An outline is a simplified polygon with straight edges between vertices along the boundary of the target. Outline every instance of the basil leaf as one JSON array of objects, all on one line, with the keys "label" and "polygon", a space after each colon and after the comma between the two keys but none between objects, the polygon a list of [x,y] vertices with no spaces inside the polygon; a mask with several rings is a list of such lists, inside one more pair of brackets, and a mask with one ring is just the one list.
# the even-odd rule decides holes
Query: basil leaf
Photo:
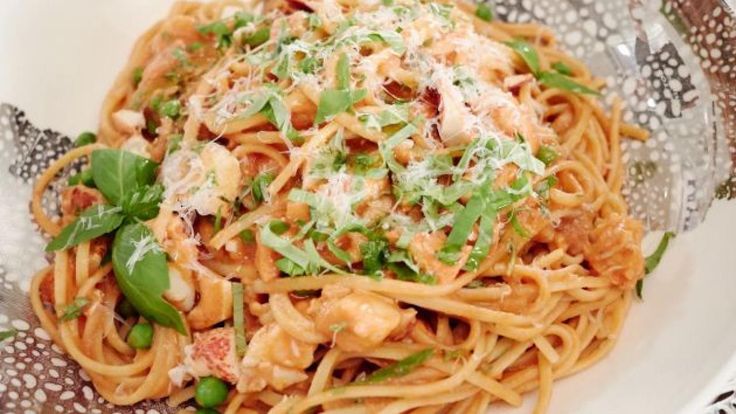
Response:
[{"label": "basil leaf", "polygon": [[147,220],[157,217],[159,210],[159,206],[163,198],[164,188],[160,183],[155,185],[142,187],[132,192],[126,193],[122,201],[122,210],[128,215],[143,220]]},{"label": "basil leaf", "polygon": [[263,226],[260,231],[260,235],[261,243],[277,252],[283,256],[291,260],[303,269],[307,269],[310,264],[310,257],[302,250],[293,245],[289,240],[280,237],[271,230],[269,226]]},{"label": "basil leaf", "polygon": [[298,265],[290,259],[284,257],[276,260],[275,264],[280,271],[292,277],[303,276],[306,274],[306,270]]},{"label": "basil leaf", "polygon": [[[669,245],[669,241],[676,236],[673,232],[665,232],[656,249],[651,255],[645,258],[645,276],[655,270]],[[640,299],[642,298],[643,282],[643,278],[637,281],[635,289],[637,295]]]},{"label": "basil leaf", "polygon": [[168,268],[165,254],[158,245],[151,231],[142,222],[124,226],[117,233],[113,243],[112,254],[113,268],[119,288],[127,299],[142,316],[163,326],[170,327],[186,336],[187,330],[181,315],[174,307],[163,299],[162,294],[170,287]]},{"label": "basil leaf", "polygon": [[94,150],[91,155],[92,173],[95,184],[105,197],[114,205],[120,205],[127,193],[133,192],[146,185],[153,183],[155,179],[155,172],[158,165],[151,160],[123,150],[113,149]]},{"label": "basil leaf", "polygon": [[354,90],[336,89],[327,89],[321,93],[314,124],[318,125],[330,118],[336,115],[347,111],[356,103],[363,99],[367,96],[367,89]]},{"label": "basil leaf", "polygon": [[346,53],[341,53],[338,59],[336,67],[336,75],[337,81],[336,83],[337,89],[346,90],[350,88],[350,63],[348,57]]},{"label": "basil leaf", "polygon": [[63,250],[98,237],[111,232],[118,228],[122,223],[125,217],[122,208],[105,205],[96,205],[88,208],[82,212],[76,220],[68,225],[47,245],[46,250],[48,252]]},{"label": "basil leaf", "polygon": [[540,71],[539,57],[535,49],[527,42],[521,39],[515,39],[510,41],[505,42],[505,44],[514,50],[524,61],[532,73],[536,78]]},{"label": "basil leaf", "polygon": [[393,272],[398,280],[433,285],[437,283],[435,276],[428,274],[415,271],[403,263],[391,262],[386,265],[387,268]]},{"label": "basil leaf", "polygon": [[538,77],[540,83],[550,88],[553,88],[565,90],[576,93],[600,96],[601,94],[597,91],[589,88],[576,82],[570,78],[557,72],[541,72]]},{"label": "basil leaf", "polygon": [[428,360],[434,353],[433,348],[429,348],[413,354],[412,354],[407,357],[385,367],[375,371],[362,380],[354,381],[351,385],[363,385],[380,383],[389,379],[401,377],[408,374]]},{"label": "basil leaf", "polygon": [[459,260],[461,248],[465,245],[472,230],[474,224],[480,217],[485,207],[483,199],[481,194],[475,194],[468,202],[462,210],[455,214],[453,227],[444,245],[437,255],[438,259],[447,264],[453,264]]},{"label": "basil leaf", "polygon": [[78,297],[70,304],[66,305],[60,318],[61,321],[68,321],[76,319],[81,315],[84,308],[89,302],[88,298],[82,297]]},{"label": "basil leaf", "polygon": [[495,222],[496,213],[494,209],[487,207],[483,213],[482,213],[479,225],[479,231],[477,239],[472,249],[468,259],[464,267],[465,270],[472,271],[477,269],[485,257],[487,257],[489,251],[492,243],[494,222]]}]

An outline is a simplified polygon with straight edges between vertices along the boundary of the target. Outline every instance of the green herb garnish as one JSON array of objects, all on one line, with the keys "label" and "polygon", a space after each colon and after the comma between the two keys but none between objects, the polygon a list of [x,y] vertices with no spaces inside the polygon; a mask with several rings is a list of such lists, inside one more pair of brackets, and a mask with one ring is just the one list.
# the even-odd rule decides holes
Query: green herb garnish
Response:
[{"label": "green herb garnish", "polygon": [[381,383],[387,380],[404,376],[408,374],[431,358],[434,353],[433,349],[429,348],[412,354],[407,357],[385,367],[377,370],[363,379],[361,380],[355,381],[350,385],[365,385]]},{"label": "green herb garnish", "polygon": [[[651,255],[645,258],[645,276],[653,272],[660,262],[668,246],[671,239],[675,237],[675,233],[671,232],[665,232],[656,249]],[[640,299],[642,298],[643,284],[643,278],[637,281],[635,289],[637,295]]]},{"label": "green herb garnish", "polygon": [[487,22],[491,22],[494,16],[493,11],[489,5],[485,3],[480,3],[476,9],[475,15],[482,20]]},{"label": "green herb garnish", "polygon": [[76,319],[81,315],[84,308],[89,302],[88,298],[82,297],[77,297],[73,302],[65,306],[62,312],[60,319],[62,321],[70,321]]}]

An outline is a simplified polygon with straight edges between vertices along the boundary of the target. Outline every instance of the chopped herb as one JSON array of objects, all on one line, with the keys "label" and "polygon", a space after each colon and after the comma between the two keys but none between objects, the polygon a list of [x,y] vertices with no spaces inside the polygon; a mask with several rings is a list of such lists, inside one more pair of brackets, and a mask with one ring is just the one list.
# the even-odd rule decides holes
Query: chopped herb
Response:
[{"label": "chopped herb", "polygon": [[519,223],[517,211],[515,210],[513,211],[512,211],[509,219],[510,223],[511,224],[513,229],[518,235],[522,237],[527,238],[529,237],[529,234],[525,228]]},{"label": "chopped herb", "polygon": [[233,326],[235,333],[236,354],[238,358],[242,358],[246,354],[247,342],[245,330],[244,305],[244,287],[242,283],[236,283],[238,282],[232,284],[233,314]]},{"label": "chopped herb", "polygon": [[322,22],[319,16],[315,13],[310,13],[307,18],[308,28],[309,26],[310,30],[314,30],[321,27],[322,26]]},{"label": "chopped herb", "polygon": [[445,350],[444,353],[443,360],[446,362],[453,361],[458,359],[463,356],[463,351],[458,349],[454,350]]},{"label": "chopped herb", "polygon": [[520,39],[516,39],[505,42],[505,44],[514,50],[524,61],[532,73],[536,78],[540,71],[539,56],[533,46],[524,40]]},{"label": "chopped herb", "polygon": [[347,323],[345,322],[341,322],[339,323],[332,324],[328,327],[330,331],[336,334],[342,331],[347,327]]},{"label": "chopped herb", "polygon": [[243,40],[244,43],[254,48],[259,46],[266,42],[270,39],[270,28],[264,27],[259,29],[253,33],[245,37]]},{"label": "chopped herb", "polygon": [[257,175],[254,179],[252,183],[252,194],[255,201],[260,203],[264,201],[267,193],[267,188],[275,178],[274,173],[270,172],[264,172]]},{"label": "chopped herb", "polygon": [[555,88],[565,90],[576,93],[595,95],[601,95],[598,91],[589,88],[574,81],[570,78],[557,72],[541,72],[538,77],[539,81],[544,85],[551,88]]},{"label": "chopped herb", "polygon": [[388,247],[388,243],[383,239],[377,239],[365,242],[360,245],[360,250],[362,258],[363,268],[363,273],[370,275],[375,275],[380,273],[384,265],[386,258],[386,250]]},{"label": "chopped herb", "polygon": [[167,155],[179,150],[181,147],[181,143],[183,139],[183,135],[181,134],[173,134],[168,138],[167,145]]},{"label": "chopped herb", "polygon": [[180,64],[185,66],[189,64],[188,56],[185,50],[180,47],[175,47],[172,52],[172,55]]},{"label": "chopped herb", "polygon": [[340,56],[336,65],[336,89],[326,89],[321,93],[315,118],[314,124],[318,125],[330,118],[338,114],[348,111],[355,104],[367,96],[367,89],[350,90],[350,81],[349,60],[347,54],[343,53]]},{"label": "chopped herb", "polygon": [[480,3],[476,9],[475,15],[482,20],[488,22],[492,21],[494,16],[493,11],[489,5],[485,3]]},{"label": "chopped herb", "polygon": [[[656,249],[652,254],[645,259],[645,275],[647,275],[654,271],[660,262],[668,246],[671,239],[675,237],[674,232],[665,232]],[[636,289],[636,293],[639,298],[642,298],[643,283],[643,279],[637,280]]]},{"label": "chopped herb", "polygon": [[539,182],[535,188],[535,192],[541,196],[546,197],[551,189],[556,185],[558,181],[555,176],[549,176]]},{"label": "chopped herb", "polygon": [[87,131],[80,133],[77,137],[74,142],[75,147],[80,147],[92,144],[97,141],[97,137],[95,133]]},{"label": "chopped herb", "polygon": [[434,354],[434,350],[429,348],[412,354],[407,357],[378,370],[375,371],[361,380],[354,381],[351,385],[364,385],[381,383],[387,380],[404,376],[408,374],[428,360]]},{"label": "chopped herb", "polygon": [[232,43],[232,34],[230,29],[225,22],[221,21],[217,21],[215,22],[201,26],[197,29],[200,33],[206,35],[210,34],[215,35],[216,39],[216,47],[221,49],[229,47]]},{"label": "chopped herb", "polygon": [[551,66],[554,70],[563,75],[567,76],[571,76],[574,74],[573,73],[572,69],[563,62],[561,61],[557,61],[559,62],[554,62]]},{"label": "chopped herb", "polygon": [[132,74],[132,80],[135,87],[137,87],[140,83],[142,79],[144,70],[142,67],[137,67],[133,69]]},{"label": "chopped herb", "polygon": [[295,262],[287,258],[281,258],[276,260],[275,264],[280,271],[292,277],[305,275],[306,273],[305,269],[296,264]]},{"label": "chopped herb", "polygon": [[187,50],[191,52],[196,52],[200,50],[203,46],[201,42],[194,42],[187,46]]},{"label": "chopped herb", "polygon": [[548,146],[541,146],[537,153],[537,158],[541,161],[547,166],[548,166],[558,158],[557,152],[552,148]]},{"label": "chopped herb", "polygon": [[60,319],[62,321],[70,321],[76,319],[81,315],[84,308],[89,302],[88,298],[82,297],[77,297],[72,303],[65,306],[62,312]]},{"label": "chopped herb", "polygon": [[430,285],[435,285],[437,281],[434,275],[418,272],[412,269],[404,263],[394,262],[390,262],[385,266],[395,274],[398,280],[420,283]]}]

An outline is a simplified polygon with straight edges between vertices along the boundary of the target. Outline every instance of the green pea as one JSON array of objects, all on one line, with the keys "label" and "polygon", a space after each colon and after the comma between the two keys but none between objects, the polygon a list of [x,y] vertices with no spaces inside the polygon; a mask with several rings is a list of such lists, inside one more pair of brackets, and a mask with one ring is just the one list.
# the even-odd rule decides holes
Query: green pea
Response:
[{"label": "green pea", "polygon": [[158,112],[163,116],[175,119],[180,115],[181,105],[179,101],[174,99],[162,103]]},{"label": "green pea", "polygon": [[228,395],[228,387],[223,381],[218,378],[209,376],[211,377],[204,377],[200,379],[195,388],[195,401],[201,406],[205,408],[211,408],[222,404],[226,399]]},{"label": "green pea", "polygon": [[216,410],[211,408],[200,408],[194,413],[197,414],[218,414],[220,413]]},{"label": "green pea", "polygon": [[91,144],[95,143],[97,139],[95,134],[91,132],[87,131],[78,135],[74,142],[75,147],[80,147]]},{"label": "green pea", "polygon": [[133,306],[127,299],[122,299],[118,304],[116,308],[116,312],[122,317],[126,319],[133,317],[138,316],[138,312]]},{"label": "green pea", "polygon": [[95,187],[95,183],[92,174],[91,169],[86,169],[72,176],[68,180],[68,185],[72,186],[75,185],[82,184],[88,187],[93,188]]},{"label": "green pea", "polygon": [[139,349],[146,349],[151,347],[153,336],[153,328],[151,324],[143,322],[135,324],[128,335],[127,342],[132,348]]}]

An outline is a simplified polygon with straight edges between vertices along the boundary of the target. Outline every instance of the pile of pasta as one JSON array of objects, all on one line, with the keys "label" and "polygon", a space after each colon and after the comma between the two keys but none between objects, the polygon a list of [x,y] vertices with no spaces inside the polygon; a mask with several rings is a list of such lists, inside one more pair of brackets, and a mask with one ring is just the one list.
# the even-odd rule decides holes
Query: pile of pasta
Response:
[{"label": "pile of pasta", "polygon": [[[35,276],[30,294],[34,310],[54,341],[85,369],[102,397],[123,406],[166,397],[174,408],[194,398],[203,412],[342,413],[483,413],[494,403],[521,405],[523,393],[538,389],[535,413],[546,412],[554,381],[595,364],[613,347],[631,301],[632,289],[643,276],[642,224],[629,216],[621,191],[624,177],[619,140],[648,138],[646,130],[621,122],[621,101],[604,110],[599,93],[605,83],[560,49],[549,27],[499,22],[488,5],[410,0],[292,0],[243,3],[223,0],[206,3],[181,2],[141,37],[105,101],[98,134],[83,134],[75,146],[38,178],[31,207],[41,229],[51,237],[52,264]],[[42,199],[57,177],[80,160],[84,166],[63,188],[58,218],[43,210]]]}]

